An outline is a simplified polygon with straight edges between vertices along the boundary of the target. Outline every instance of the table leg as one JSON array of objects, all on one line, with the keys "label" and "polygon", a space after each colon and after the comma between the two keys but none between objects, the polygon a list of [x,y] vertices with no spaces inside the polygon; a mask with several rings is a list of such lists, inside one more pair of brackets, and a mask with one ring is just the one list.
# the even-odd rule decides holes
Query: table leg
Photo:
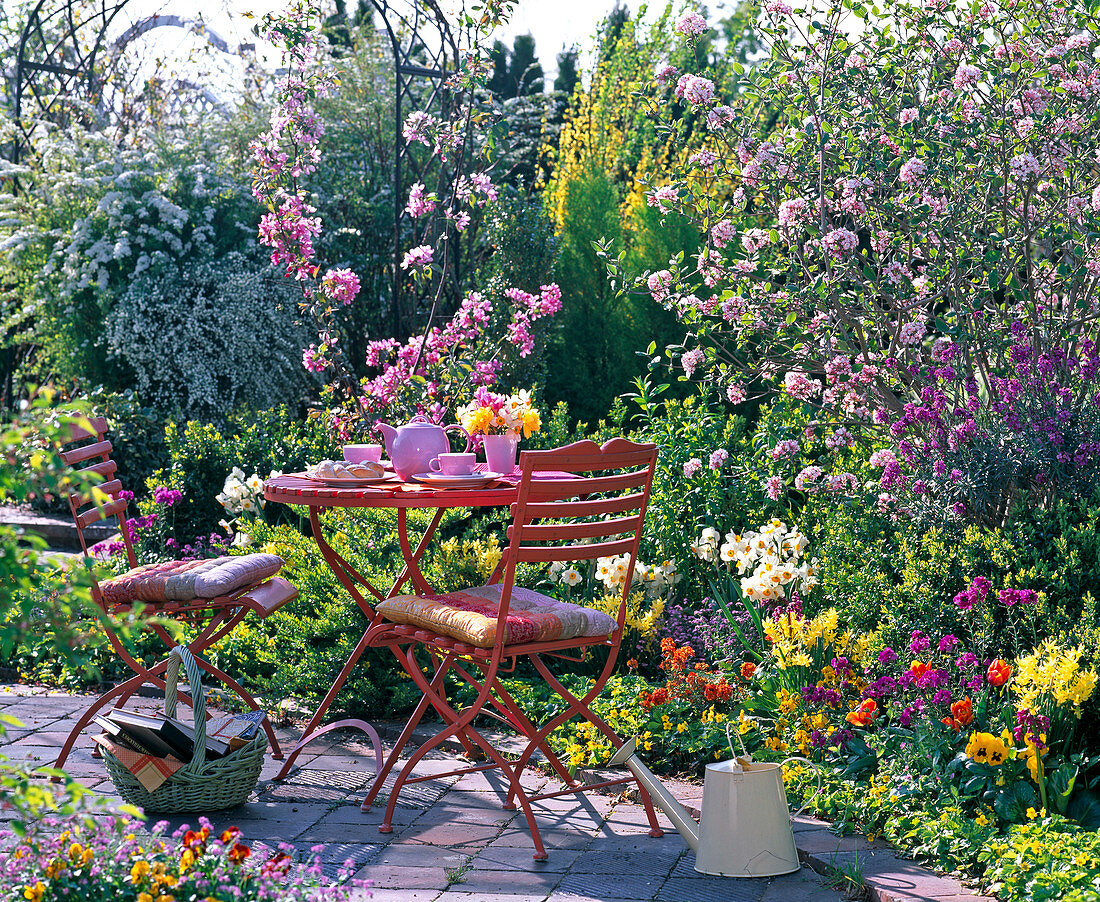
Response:
[{"label": "table leg", "polygon": [[358,586],[364,587],[379,601],[386,597],[330,546],[325,540],[319,518],[320,508],[310,507],[310,521],[313,537],[325,561],[341,584],[369,619],[373,620],[375,612],[359,590]]},{"label": "table leg", "polygon": [[[287,757],[275,780],[284,780],[299,752],[325,731],[315,732],[335,697],[345,682],[351,671],[372,640],[370,627],[364,633],[343,668],[306,727],[301,739]],[[373,733],[372,741],[376,741],[377,733]],[[337,725],[333,724],[326,728],[326,731]]]},{"label": "table leg", "polygon": [[[404,583],[411,580],[418,592],[431,595],[434,590],[420,571],[418,563],[442,519],[444,509],[438,509],[414,550],[409,540],[408,533],[407,511],[403,508],[398,509],[398,540],[406,564],[385,596],[344,559],[324,538],[319,516],[322,508],[310,507],[310,521],[313,537],[325,561],[341,584],[369,619],[374,620],[374,611],[360,590],[361,585],[379,600],[396,595]],[[372,643],[371,630],[369,626],[307,725],[301,739],[290,752],[275,779],[284,780],[298,755],[308,744],[331,730],[345,726],[363,729],[371,739],[376,753],[376,784],[380,786],[393,762],[387,762],[384,773],[382,764],[381,745],[376,731],[370,725],[358,720],[344,720],[319,728],[320,722],[361,656]],[[473,750],[464,732],[459,739],[468,751]],[[414,718],[417,722],[420,718],[414,711]],[[400,659],[400,650],[394,649]]]},{"label": "table leg", "polygon": [[398,537],[401,550],[406,563],[390,591],[389,598],[397,594],[400,588],[406,581],[411,580],[418,593],[423,594],[433,594],[434,590],[420,571],[418,563],[427,545],[433,536],[444,513],[444,508],[437,509],[430,524],[422,536],[414,552],[411,547],[408,536],[407,509],[398,508]]}]

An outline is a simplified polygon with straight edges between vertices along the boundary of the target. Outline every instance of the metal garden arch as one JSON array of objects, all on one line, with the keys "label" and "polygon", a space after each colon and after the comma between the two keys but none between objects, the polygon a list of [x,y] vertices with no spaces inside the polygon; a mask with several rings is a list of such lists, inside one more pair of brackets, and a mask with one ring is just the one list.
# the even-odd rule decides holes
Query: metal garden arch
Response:
[{"label": "metal garden arch", "polygon": [[[103,58],[151,29],[167,26],[190,29],[224,52],[231,52],[228,43],[200,21],[170,14],[151,16],[131,26],[112,42],[108,31],[129,0],[39,0],[31,8],[20,36],[15,64],[13,93],[15,119],[21,131],[39,118],[63,122],[76,114],[108,124],[113,111],[106,101],[112,73],[104,71]],[[436,0],[369,0],[390,42],[394,60],[395,100],[394,196],[393,301],[395,328],[401,323],[401,237],[408,218],[402,201],[404,181],[409,173],[423,181],[421,167],[400,134],[405,106],[413,101],[419,110],[446,105],[446,80],[459,68],[458,47],[449,22]],[[27,143],[27,131],[20,132],[9,154],[17,161]],[[210,101],[209,93],[194,91],[197,102]]]}]

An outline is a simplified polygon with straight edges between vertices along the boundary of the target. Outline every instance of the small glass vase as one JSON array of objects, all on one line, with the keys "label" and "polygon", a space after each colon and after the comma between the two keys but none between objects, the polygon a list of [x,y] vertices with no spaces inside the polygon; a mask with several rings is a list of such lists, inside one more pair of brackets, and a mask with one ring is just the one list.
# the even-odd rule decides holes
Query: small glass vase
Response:
[{"label": "small glass vase", "polygon": [[486,467],[489,472],[511,475],[515,469],[518,447],[518,437],[509,435],[484,435],[483,441],[486,463]]}]

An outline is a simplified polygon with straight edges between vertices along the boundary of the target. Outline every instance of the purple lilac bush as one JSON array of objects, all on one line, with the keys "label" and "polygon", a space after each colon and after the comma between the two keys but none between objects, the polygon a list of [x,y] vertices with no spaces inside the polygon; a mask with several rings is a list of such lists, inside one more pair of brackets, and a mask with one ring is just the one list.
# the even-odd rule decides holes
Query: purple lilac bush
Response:
[{"label": "purple lilac bush", "polygon": [[[691,332],[679,355],[686,375],[699,374],[723,387],[731,402],[774,391],[814,412],[807,431],[786,440],[825,449],[821,462],[844,458],[834,452],[860,442],[884,443],[882,500],[909,512],[998,523],[1014,503],[1041,506],[1090,491],[1097,484],[1100,392],[1095,384],[1100,310],[1100,71],[1094,55],[1100,21],[1088,7],[1063,0],[971,3],[890,1],[881,10],[827,0],[796,5],[777,0],[766,5],[760,29],[769,57],[744,75],[736,100],[726,103],[705,73],[661,67],[654,81],[654,113],[673,122],[688,113],[707,134],[706,146],[649,193],[653,206],[692,217],[704,240],[698,255],[647,276],[646,286],[656,299],[677,312]],[[818,461],[791,447],[786,480],[816,491]],[[853,473],[831,474],[848,495],[861,490]],[[705,23],[680,31],[693,47]]]}]

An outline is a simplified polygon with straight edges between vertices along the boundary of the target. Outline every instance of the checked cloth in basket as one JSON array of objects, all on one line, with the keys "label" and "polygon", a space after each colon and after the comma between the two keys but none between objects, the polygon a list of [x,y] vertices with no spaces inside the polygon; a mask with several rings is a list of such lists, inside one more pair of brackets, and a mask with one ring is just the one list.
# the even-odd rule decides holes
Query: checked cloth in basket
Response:
[{"label": "checked cloth in basket", "polygon": [[111,753],[142,785],[147,791],[152,792],[158,788],[173,774],[185,765],[171,755],[161,758],[138,752],[113,742],[105,734],[93,737],[96,743]]}]

